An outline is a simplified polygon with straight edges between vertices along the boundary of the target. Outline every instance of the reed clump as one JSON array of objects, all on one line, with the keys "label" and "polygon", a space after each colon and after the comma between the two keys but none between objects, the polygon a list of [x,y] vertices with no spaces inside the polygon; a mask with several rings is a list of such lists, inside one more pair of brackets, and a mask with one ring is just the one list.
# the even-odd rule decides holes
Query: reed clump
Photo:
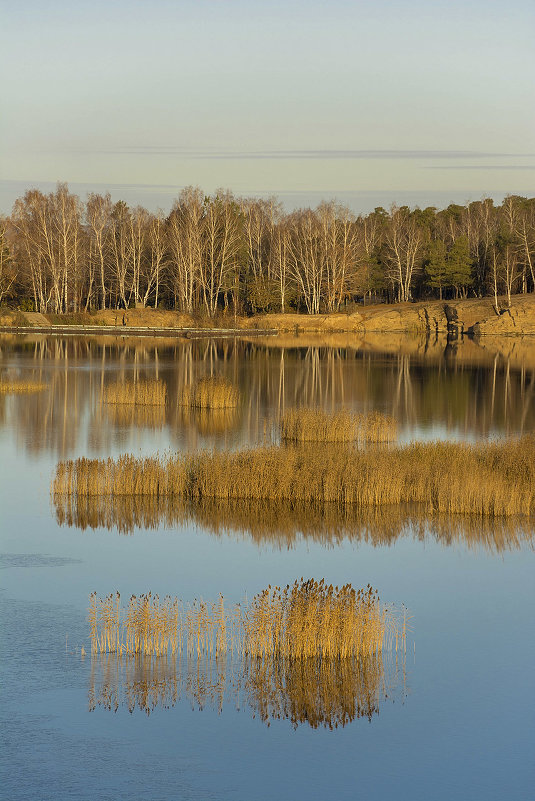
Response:
[{"label": "reed clump", "polygon": [[397,422],[393,417],[377,412],[366,414],[358,414],[343,410],[333,413],[328,413],[320,409],[303,408],[289,409],[282,415],[279,427],[281,440],[296,443],[318,442],[359,443],[382,443],[394,441],[397,436]]},{"label": "reed clump", "polygon": [[47,388],[46,384],[38,381],[24,380],[0,380],[0,394],[20,394],[41,392]]},{"label": "reed clump", "polygon": [[223,409],[234,408],[238,406],[240,398],[239,390],[227,379],[221,375],[216,377],[204,377],[200,379],[194,384],[184,387],[182,394],[179,400],[179,405],[202,409]]},{"label": "reed clump", "polygon": [[167,388],[165,383],[161,380],[151,379],[153,380],[121,381],[117,381],[106,386],[104,392],[104,403],[112,405],[143,406],[161,406],[165,407],[167,396]]},{"label": "reed clump", "polygon": [[161,458],[157,456],[139,459],[126,455],[117,459],[97,460],[82,458],[60,462],[57,467],[53,488],[53,495],[74,495],[79,497],[96,496],[183,496],[186,492],[186,477],[185,463],[177,457]]},{"label": "reed clump", "polygon": [[263,447],[236,452],[203,452],[177,456],[138,458],[124,456],[117,460],[89,460],[84,458],[58,464],[52,487],[53,494],[94,495],[175,495],[196,502],[206,499],[266,501],[284,501],[314,506],[326,504],[352,505],[358,508],[416,504],[427,513],[472,515],[481,517],[521,515],[528,516],[535,513],[535,434],[518,439],[474,444],[434,442],[393,447],[359,449],[342,444],[336,446],[322,445],[293,448],[279,446]]},{"label": "reed clump", "polygon": [[274,658],[288,659],[364,657],[381,653],[405,641],[405,616],[402,625],[395,611],[381,605],[376,591],[369,586],[357,592],[348,584],[340,588],[318,581],[301,579],[289,587],[269,587],[253,598],[250,604],[239,604],[227,609],[221,594],[215,603],[196,600],[185,608],[176,598],[167,597],[162,600],[156,595],[131,596],[125,613],[121,610],[119,592],[100,599],[94,592],[90,597],[89,618],[92,653],[113,653],[129,655],[159,656],[185,652],[190,656],[221,656],[230,651],[255,659]]}]

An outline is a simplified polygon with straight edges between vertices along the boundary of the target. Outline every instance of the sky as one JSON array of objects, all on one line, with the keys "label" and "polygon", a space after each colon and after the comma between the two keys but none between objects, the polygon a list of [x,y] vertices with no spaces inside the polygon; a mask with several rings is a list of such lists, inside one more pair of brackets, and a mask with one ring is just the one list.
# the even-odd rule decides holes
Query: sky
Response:
[{"label": "sky", "polygon": [[32,186],[50,192],[60,180],[84,198],[88,191],[111,191],[113,198],[167,210],[182,187],[199,184],[208,194],[223,186],[239,195],[278,196],[289,209],[335,198],[361,213],[392,202],[439,206],[491,196],[500,201],[506,193],[535,196],[535,2],[515,0],[508,5],[492,0],[407,0],[403,3],[392,0],[256,0],[46,0],[19,0],[5,5],[2,15],[3,100],[0,121],[0,213],[9,213],[15,199]]}]

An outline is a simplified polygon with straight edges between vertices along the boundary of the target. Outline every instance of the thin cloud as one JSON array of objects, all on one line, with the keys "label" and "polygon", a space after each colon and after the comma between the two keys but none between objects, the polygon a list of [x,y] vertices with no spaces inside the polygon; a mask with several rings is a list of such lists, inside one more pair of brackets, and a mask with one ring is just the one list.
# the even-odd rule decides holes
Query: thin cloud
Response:
[{"label": "thin cloud", "polygon": [[507,170],[517,170],[515,171],[531,170],[535,169],[535,164],[527,165],[509,165],[499,164],[497,165],[453,165],[427,166],[423,169],[450,170]]},{"label": "thin cloud", "polygon": [[[151,156],[175,156],[187,160],[381,160],[438,160],[461,159],[530,158],[535,154],[519,154],[453,150],[374,150],[338,149],[298,150],[248,150],[234,151],[211,148],[197,149],[173,146],[159,146],[139,145],[91,151],[106,155]],[[73,152],[91,152],[86,150],[76,150]]]}]

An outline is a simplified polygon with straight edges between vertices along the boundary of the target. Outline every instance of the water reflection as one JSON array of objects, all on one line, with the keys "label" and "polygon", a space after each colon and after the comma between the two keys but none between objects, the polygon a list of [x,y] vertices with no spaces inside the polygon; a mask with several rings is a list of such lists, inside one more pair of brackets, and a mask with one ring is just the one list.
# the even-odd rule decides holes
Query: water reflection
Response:
[{"label": "water reflection", "polygon": [[[365,413],[376,410],[394,416],[405,436],[421,436],[429,432],[466,437],[527,432],[535,429],[535,341],[517,354],[490,352],[469,342],[443,348],[405,352],[398,343],[396,352],[379,352],[346,335],[343,346],[330,347],[277,337],[264,341],[179,341],[175,340],[37,337],[28,340],[0,338],[0,377],[4,373],[46,383],[48,389],[36,395],[0,398],[0,425],[13,426],[27,449],[64,456],[83,449],[97,455],[124,441],[128,432],[140,427],[156,430],[165,426],[169,444],[180,448],[260,442],[285,410],[302,404],[331,411],[344,407]],[[238,409],[218,414],[187,410],[178,402],[185,387],[208,375],[224,376],[239,388],[243,401]],[[168,402],[162,410],[111,409],[105,402],[106,386],[127,379],[134,382],[153,378],[165,382]]]},{"label": "water reflection", "polygon": [[174,528],[191,522],[218,537],[244,538],[260,546],[269,545],[280,549],[296,547],[304,539],[330,548],[346,540],[357,543],[364,542],[377,546],[393,545],[400,537],[411,536],[423,541],[430,536],[445,546],[461,544],[474,549],[480,548],[492,553],[518,549],[534,542],[535,526],[529,518],[502,518],[485,519],[475,516],[427,516],[421,509],[396,506],[359,510],[348,505],[341,507],[335,504],[304,505],[280,501],[225,500],[204,498],[200,501],[187,501],[173,496],[83,496],[55,495],[53,499],[58,524],[83,529],[104,528],[131,535],[136,529]]},{"label": "water reflection", "polygon": [[92,657],[88,698],[90,712],[99,707],[116,712],[123,706],[132,713],[137,708],[148,715],[158,707],[169,709],[185,698],[196,709],[212,708],[221,713],[226,708],[246,708],[268,725],[273,720],[288,720],[295,729],[301,724],[332,729],[342,727],[359,718],[370,720],[379,713],[380,704],[386,700],[404,700],[407,693],[407,680],[405,656],[402,652],[388,656],[333,659],[318,658],[300,659],[247,659],[240,661],[205,657],[201,659],[135,658],[118,657],[113,654]]}]

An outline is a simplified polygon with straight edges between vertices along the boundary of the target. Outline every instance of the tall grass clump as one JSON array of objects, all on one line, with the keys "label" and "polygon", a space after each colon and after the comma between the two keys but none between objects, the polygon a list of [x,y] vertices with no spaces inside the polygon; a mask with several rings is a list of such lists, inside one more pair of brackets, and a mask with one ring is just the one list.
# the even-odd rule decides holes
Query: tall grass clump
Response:
[{"label": "tall grass clump", "polygon": [[40,392],[46,389],[47,385],[41,382],[28,380],[0,380],[0,394],[19,394]]},{"label": "tall grass clump", "polygon": [[311,657],[340,658],[365,656],[381,653],[383,646],[391,646],[391,638],[397,634],[394,618],[380,605],[378,593],[369,586],[364,590],[355,591],[349,583],[340,588],[327,585],[324,580],[319,581],[302,579],[291,586],[268,588],[255,597],[243,613],[243,651],[249,656],[258,658],[277,657],[296,659],[306,659]]},{"label": "tall grass clump", "polygon": [[279,427],[281,440],[298,443],[315,442],[364,443],[369,442],[378,443],[394,441],[397,435],[397,423],[393,417],[377,412],[373,412],[369,414],[357,414],[344,410],[331,414],[319,409],[298,408],[289,410],[282,415]]},{"label": "tall grass clump", "polygon": [[535,434],[518,439],[469,445],[464,443],[418,443],[386,449],[358,449],[342,443],[336,446],[322,445],[293,448],[277,446],[256,448],[235,452],[202,452],[179,456],[140,458],[124,456],[115,461],[79,459],[58,464],[52,487],[53,494],[96,495],[180,495],[189,500],[201,503],[204,499],[278,501],[315,506],[326,504],[353,505],[357,508],[410,504],[417,504],[427,513],[475,515],[481,517],[535,514]]},{"label": "tall grass clump", "polygon": [[197,600],[184,608],[177,598],[166,597],[162,602],[157,595],[131,596],[126,612],[121,611],[119,592],[100,599],[94,592],[90,597],[89,619],[92,653],[115,653],[131,655],[157,656],[184,651],[192,657],[222,655],[229,651],[256,658],[302,659],[312,657],[332,658],[361,657],[377,654],[405,639],[405,629],[394,613],[380,604],[378,594],[370,586],[357,592],[348,584],[340,588],[319,581],[302,579],[285,588],[270,587],[254,597],[250,604],[239,604],[230,609],[226,607],[222,596],[214,603]]},{"label": "tall grass clump", "polygon": [[53,494],[57,496],[74,495],[79,497],[102,496],[183,496],[186,491],[186,474],[184,462],[177,457],[150,457],[138,459],[132,456],[123,456],[116,459],[91,460],[83,457],[75,460],[67,460],[58,464],[53,485]]},{"label": "tall grass clump", "polygon": [[167,390],[165,383],[161,380],[153,380],[123,381],[119,381],[112,383],[105,387],[104,394],[104,403],[111,404],[142,406],[166,406]]},{"label": "tall grass clump", "polygon": [[198,380],[195,384],[184,387],[182,394],[179,400],[179,404],[183,406],[204,409],[220,409],[233,408],[238,406],[240,397],[239,391],[229,380],[221,376],[219,377],[205,377]]}]

